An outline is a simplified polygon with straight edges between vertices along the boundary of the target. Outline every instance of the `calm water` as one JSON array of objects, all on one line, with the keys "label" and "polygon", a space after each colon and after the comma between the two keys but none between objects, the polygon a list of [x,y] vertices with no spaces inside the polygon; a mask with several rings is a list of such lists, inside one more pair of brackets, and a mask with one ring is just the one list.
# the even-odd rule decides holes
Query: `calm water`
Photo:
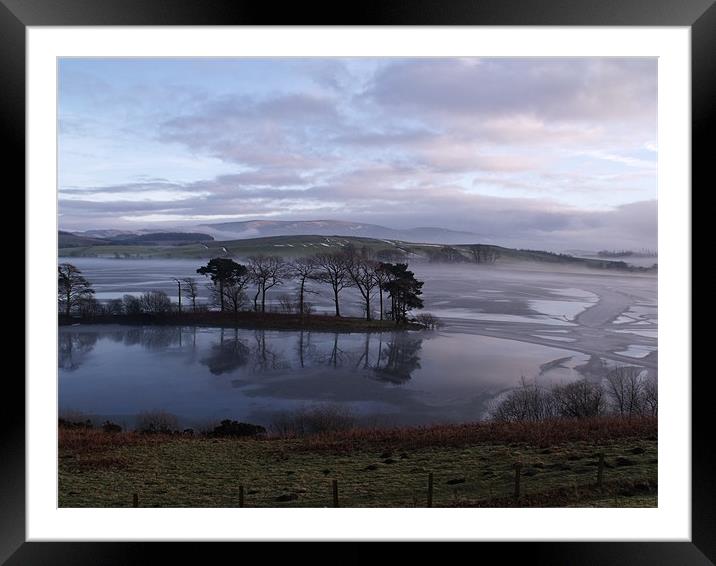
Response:
[{"label": "calm water", "polygon": [[[135,413],[160,408],[178,415],[188,427],[228,418],[269,425],[274,412],[324,403],[339,404],[379,424],[420,423],[475,420],[481,417],[488,403],[523,375],[545,381],[578,379],[574,366],[587,361],[584,355],[528,343],[516,351],[511,340],[462,334],[454,335],[426,332],[353,334],[175,327],[104,325],[60,328],[60,407],[96,414],[132,426]],[[563,367],[541,374],[539,366],[555,358],[573,356]]]},{"label": "calm water", "polygon": [[[555,273],[548,270],[473,266],[455,267],[418,264],[410,266],[424,282],[425,311],[438,315],[445,324],[439,332],[353,334],[196,328],[108,326],[85,325],[59,328],[59,409],[76,410],[132,427],[136,413],[157,409],[177,414],[185,426],[201,426],[226,417],[270,426],[274,413],[323,403],[340,404],[374,424],[420,424],[469,421],[482,418],[492,402],[519,384],[521,376],[541,382],[564,382],[584,377],[599,381],[613,365],[637,365],[654,374],[658,373],[656,277],[594,272]],[[100,299],[157,289],[173,291],[172,277],[192,276],[198,261],[79,259],[72,260],[93,284]],[[349,291],[344,294],[341,309],[348,314],[360,314],[360,299]],[[332,309],[329,295],[316,287],[320,294],[310,296],[319,312]],[[288,285],[269,295],[270,304],[292,288]]]}]

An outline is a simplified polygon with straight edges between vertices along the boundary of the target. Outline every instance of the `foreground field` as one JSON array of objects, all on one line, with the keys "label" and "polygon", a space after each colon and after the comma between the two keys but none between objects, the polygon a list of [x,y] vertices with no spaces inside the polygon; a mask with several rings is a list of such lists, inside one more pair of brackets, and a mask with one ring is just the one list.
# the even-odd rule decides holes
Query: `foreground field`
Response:
[{"label": "foreground field", "polygon": [[[239,507],[241,485],[246,507],[333,507],[332,480],[337,480],[340,507],[425,507],[429,472],[433,474],[433,507],[468,506],[505,507],[514,506],[653,507],[657,505],[657,457],[656,418],[625,421],[604,418],[587,421],[519,424],[480,424],[380,431],[351,431],[301,439],[222,439],[129,433],[104,433],[98,430],[60,430],[59,463],[59,507],[132,507],[135,493],[141,507]],[[515,463],[521,463],[519,500],[515,498]],[[597,485],[599,453],[604,453],[603,483]]]}]

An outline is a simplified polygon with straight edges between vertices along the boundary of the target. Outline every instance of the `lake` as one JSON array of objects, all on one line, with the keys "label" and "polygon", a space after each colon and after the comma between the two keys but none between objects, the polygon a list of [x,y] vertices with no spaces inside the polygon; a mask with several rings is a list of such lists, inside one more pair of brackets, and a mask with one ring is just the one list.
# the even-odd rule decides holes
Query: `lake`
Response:
[{"label": "lake", "polygon": [[[586,378],[599,381],[615,365],[635,365],[657,375],[657,278],[652,275],[590,271],[556,271],[534,264],[496,266],[415,264],[410,266],[424,282],[425,311],[437,315],[445,325],[438,331],[363,333],[335,333],[154,326],[84,325],[59,328],[59,410],[79,411],[132,428],[136,413],[158,409],[178,415],[183,427],[200,427],[227,418],[270,426],[277,413],[328,403],[342,406],[369,424],[386,425],[475,421],[485,416],[491,404],[519,384],[521,377],[547,384]],[[101,300],[154,289],[177,293],[172,278],[194,275],[201,262],[189,260],[124,260],[77,258],[71,260],[93,284]],[[331,312],[328,290],[313,285],[318,294],[310,297],[318,312]],[[358,315],[362,306],[356,292],[343,294],[342,311]],[[282,294],[294,292],[290,284],[268,295],[273,306]]]}]

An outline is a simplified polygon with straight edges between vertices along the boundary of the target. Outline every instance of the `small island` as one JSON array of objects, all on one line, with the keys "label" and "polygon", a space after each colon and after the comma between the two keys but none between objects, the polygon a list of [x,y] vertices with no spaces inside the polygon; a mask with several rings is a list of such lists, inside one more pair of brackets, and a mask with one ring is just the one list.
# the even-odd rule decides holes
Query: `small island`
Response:
[{"label": "small island", "polygon": [[[183,325],[288,330],[300,329],[339,332],[363,332],[430,329],[437,327],[439,321],[427,313],[412,318],[410,312],[424,307],[421,298],[423,282],[417,280],[407,263],[390,263],[378,261],[367,251],[349,247],[338,253],[328,253],[299,257],[292,261],[276,256],[259,255],[249,257],[246,265],[225,257],[212,259],[195,271],[207,278],[208,302],[201,302],[198,281],[193,278],[176,278],[178,303],[174,303],[164,291],[147,291],[139,297],[131,294],[105,302],[97,301],[92,285],[73,264],[65,263],[58,266],[58,304],[60,325],[83,324],[138,324]],[[349,287],[357,288],[364,303],[364,317],[347,317],[340,314],[340,292]],[[334,314],[317,314],[306,297],[318,292],[308,286],[311,281],[328,286],[334,303]],[[267,290],[291,282],[298,284],[295,296],[283,295],[273,309],[266,303]],[[377,317],[374,311],[375,301],[378,307]]]}]

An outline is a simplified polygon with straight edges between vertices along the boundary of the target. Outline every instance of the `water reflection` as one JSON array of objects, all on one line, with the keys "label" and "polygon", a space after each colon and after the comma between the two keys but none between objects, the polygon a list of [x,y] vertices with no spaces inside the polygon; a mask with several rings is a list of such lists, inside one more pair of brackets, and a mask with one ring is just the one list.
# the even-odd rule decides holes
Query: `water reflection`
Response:
[{"label": "water reflection", "polygon": [[377,366],[374,371],[377,378],[382,381],[386,381],[397,384],[403,383],[411,379],[411,373],[420,368],[420,359],[419,352],[422,346],[422,339],[404,335],[394,335],[390,341],[380,349],[380,355]]},{"label": "water reflection", "polygon": [[[290,410],[314,403],[341,403],[363,415],[378,415],[402,424],[424,424],[449,421],[460,422],[481,418],[488,401],[517,384],[521,374],[530,378],[568,380],[580,377],[577,369],[589,364],[589,356],[533,344],[521,344],[518,350],[512,341],[489,337],[422,332],[342,333],[155,326],[85,325],[59,329],[59,405],[108,416],[129,415],[158,408],[181,416],[187,427],[207,419],[228,418],[267,425],[276,411]],[[545,372],[539,368],[560,357],[571,360],[563,367]]]},{"label": "water reflection", "polygon": [[182,352],[192,354],[185,359],[188,365],[198,359],[214,375],[231,374],[244,367],[252,374],[322,367],[337,369],[366,370],[377,380],[399,384],[410,380],[412,372],[421,367],[419,354],[424,338],[404,333],[368,333],[364,334],[297,332],[235,329],[199,329],[202,337],[197,341],[197,327],[161,326],[130,326],[124,327],[96,327],[64,328],[60,329],[59,364],[61,369],[74,370],[81,366],[100,338],[129,347],[139,346],[150,352],[161,353],[177,348]]},{"label": "water reflection", "polygon": [[59,368],[69,371],[74,371],[80,367],[88,355],[94,348],[99,336],[97,333],[77,333],[68,332],[59,334],[58,349],[58,361]]},{"label": "water reflection", "polygon": [[238,330],[233,330],[233,336],[227,338],[225,335],[225,329],[220,329],[220,337],[219,341],[209,346],[209,355],[201,359],[201,363],[207,366],[210,372],[214,375],[220,375],[226,373],[230,373],[241,367],[247,365],[250,355],[250,350],[245,341],[241,340],[238,334]]}]

